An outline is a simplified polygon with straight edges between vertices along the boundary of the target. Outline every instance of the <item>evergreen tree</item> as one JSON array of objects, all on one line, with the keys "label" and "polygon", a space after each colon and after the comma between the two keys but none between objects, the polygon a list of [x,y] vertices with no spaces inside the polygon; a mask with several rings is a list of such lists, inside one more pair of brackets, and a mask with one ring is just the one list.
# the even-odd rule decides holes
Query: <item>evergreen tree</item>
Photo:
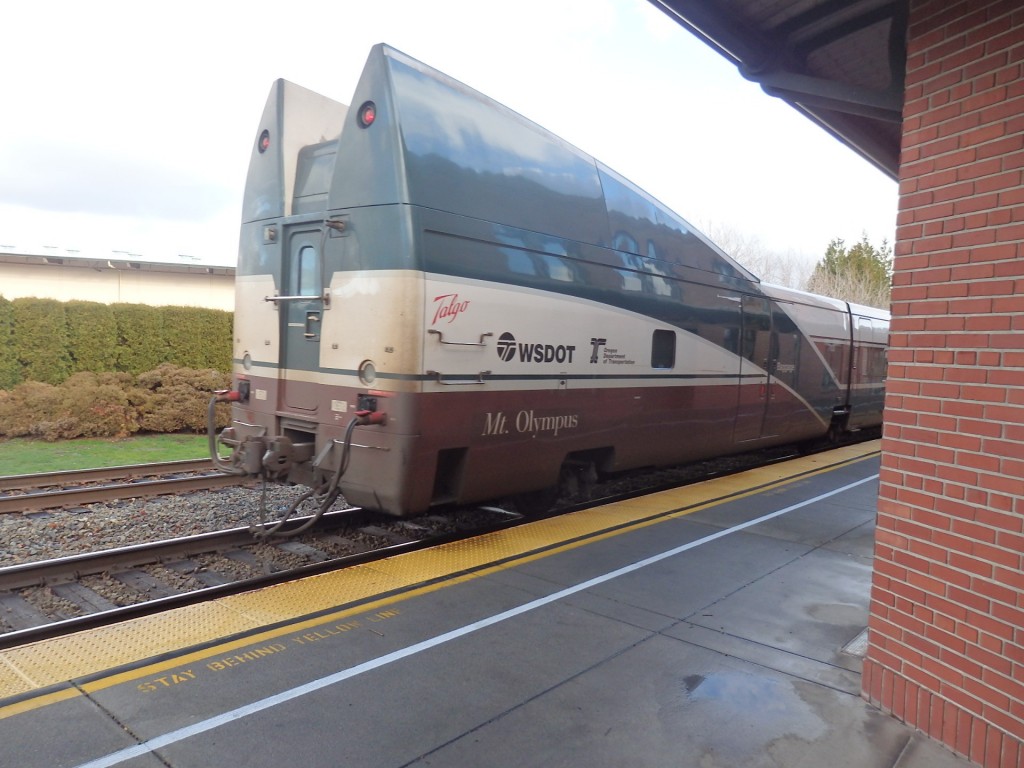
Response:
[{"label": "evergreen tree", "polygon": [[63,303],[57,300],[28,297],[15,299],[12,303],[13,307],[16,355],[21,365],[23,380],[58,385],[67,378],[71,370],[71,359],[68,348],[68,335],[65,308]]},{"label": "evergreen tree", "polygon": [[73,361],[72,372],[110,372],[116,370],[118,337],[117,325],[113,311],[109,305],[88,301],[70,301],[65,305],[68,327],[69,347]]},{"label": "evergreen tree", "polygon": [[211,368],[226,371],[231,370],[232,352],[232,314],[221,310],[205,308],[168,306],[161,308],[164,340],[167,346],[167,360],[180,367],[196,369]]},{"label": "evergreen tree", "polygon": [[12,302],[0,295],[0,390],[10,390],[21,381],[20,366],[18,361],[14,344],[14,314]]},{"label": "evergreen tree", "polygon": [[123,303],[112,305],[118,331],[117,370],[134,374],[152,370],[168,360],[167,347],[163,334],[163,316],[160,308],[148,305]]},{"label": "evergreen tree", "polygon": [[892,249],[884,239],[879,249],[872,245],[864,234],[859,242],[848,248],[842,238],[833,239],[829,244],[824,256],[817,264],[806,286],[808,291],[852,302],[885,309],[889,308],[892,267]]}]

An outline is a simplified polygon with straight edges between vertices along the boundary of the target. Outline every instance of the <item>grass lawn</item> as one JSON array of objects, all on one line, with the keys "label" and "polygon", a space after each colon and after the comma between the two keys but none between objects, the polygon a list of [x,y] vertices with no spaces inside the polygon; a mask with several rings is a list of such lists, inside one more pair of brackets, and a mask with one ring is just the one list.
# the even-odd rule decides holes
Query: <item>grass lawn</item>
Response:
[{"label": "grass lawn", "polygon": [[15,475],[146,463],[208,457],[207,435],[175,434],[152,434],[121,439],[89,438],[52,442],[21,438],[0,440],[0,475]]}]

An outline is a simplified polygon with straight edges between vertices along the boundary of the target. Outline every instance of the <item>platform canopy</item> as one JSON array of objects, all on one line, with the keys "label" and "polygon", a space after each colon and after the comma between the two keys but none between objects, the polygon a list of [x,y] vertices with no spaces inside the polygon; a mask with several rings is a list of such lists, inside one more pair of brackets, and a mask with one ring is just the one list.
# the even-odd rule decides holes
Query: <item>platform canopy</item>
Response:
[{"label": "platform canopy", "polygon": [[766,93],[780,98],[840,139],[893,179],[897,178],[899,160],[906,54],[907,0],[649,0],[653,4],[735,64],[743,76],[760,84]]}]

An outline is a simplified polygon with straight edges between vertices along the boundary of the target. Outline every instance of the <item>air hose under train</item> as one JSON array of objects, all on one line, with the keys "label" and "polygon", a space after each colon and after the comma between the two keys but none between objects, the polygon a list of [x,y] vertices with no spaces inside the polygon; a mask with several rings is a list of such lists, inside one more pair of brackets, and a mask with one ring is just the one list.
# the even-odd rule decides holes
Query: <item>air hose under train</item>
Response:
[{"label": "air hose under train", "polygon": [[229,474],[242,475],[247,474],[244,468],[227,463],[220,457],[217,445],[215,405],[219,402],[227,402],[224,396],[225,392],[217,392],[212,396],[208,405],[207,415],[208,446],[212,463],[219,470]]},{"label": "air hose under train", "polygon": [[[332,506],[340,494],[339,483],[347,468],[350,461],[352,433],[357,425],[368,423],[364,414],[357,414],[348,424],[343,441],[331,440],[314,460],[314,467],[319,466],[333,450],[338,443],[342,443],[342,453],[337,469],[332,474],[329,480],[317,487],[309,489],[291,504],[282,517],[275,522],[268,524],[266,503],[267,481],[265,474],[262,479],[262,493],[259,511],[260,522],[249,527],[253,535],[263,538],[274,536],[287,537],[298,535],[315,525]],[[317,511],[305,522],[293,529],[281,530],[296,512],[299,506],[313,497],[318,503]]]}]

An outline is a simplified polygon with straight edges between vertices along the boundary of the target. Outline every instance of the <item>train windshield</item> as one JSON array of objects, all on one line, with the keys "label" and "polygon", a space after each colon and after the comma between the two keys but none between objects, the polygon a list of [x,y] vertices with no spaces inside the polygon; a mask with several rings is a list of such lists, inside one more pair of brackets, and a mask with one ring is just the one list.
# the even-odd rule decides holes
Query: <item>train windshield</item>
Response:
[{"label": "train windshield", "polygon": [[296,171],[294,201],[294,212],[299,213],[324,209],[331,182],[337,148],[337,140],[303,147],[299,152]]}]

